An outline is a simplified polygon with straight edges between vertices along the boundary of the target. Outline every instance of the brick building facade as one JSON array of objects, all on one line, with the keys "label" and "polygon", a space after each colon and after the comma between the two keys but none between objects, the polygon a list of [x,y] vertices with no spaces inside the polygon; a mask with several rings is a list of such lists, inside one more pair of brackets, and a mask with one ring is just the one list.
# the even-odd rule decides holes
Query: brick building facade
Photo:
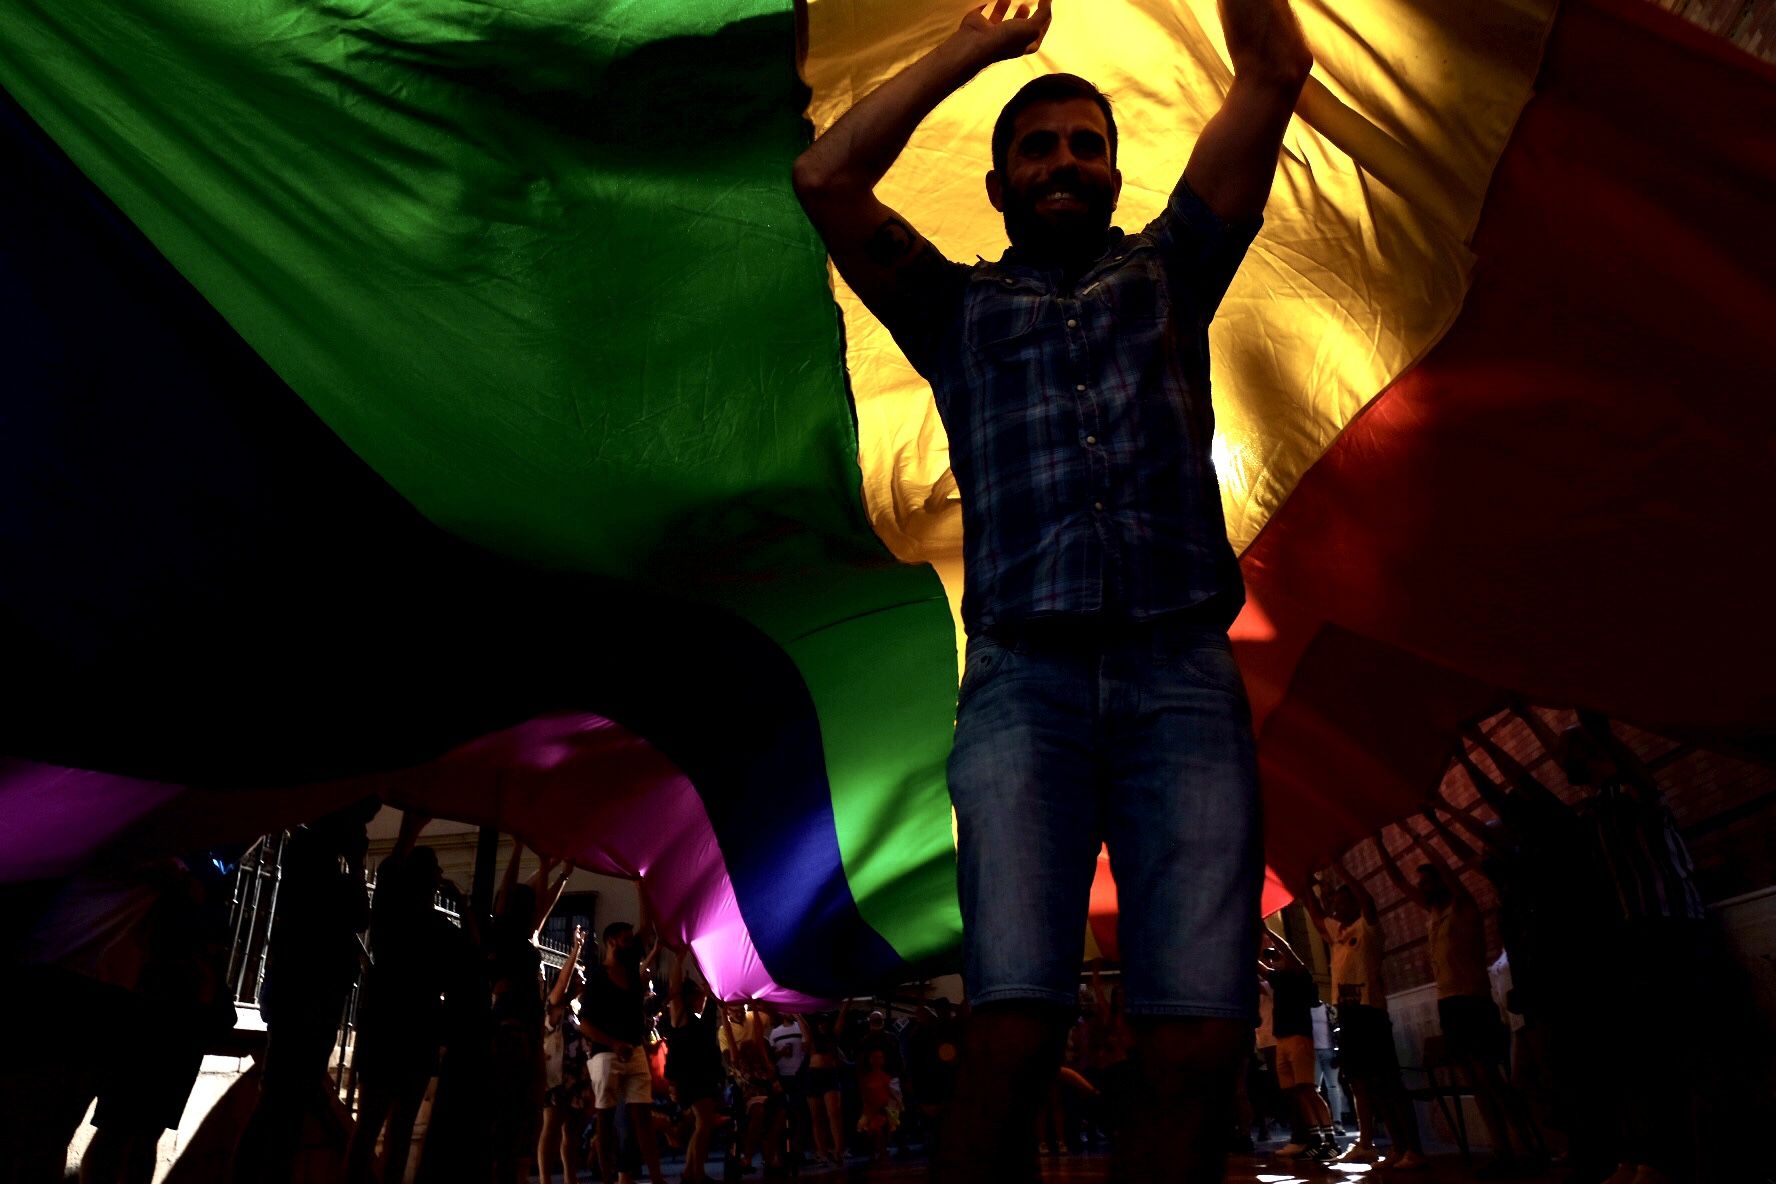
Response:
[{"label": "brick building facade", "polygon": [[[1616,731],[1658,779],[1696,864],[1696,883],[1708,905],[1738,899],[1776,885],[1776,769],[1617,724]],[[1431,981],[1423,913],[1404,898],[1383,872],[1372,845],[1365,840],[1346,853],[1343,864],[1375,896],[1387,942],[1386,974],[1390,992],[1400,992]],[[1579,797],[1528,726],[1507,712],[1482,725],[1491,739],[1565,800]],[[1490,882],[1434,839],[1437,852],[1462,874],[1466,885],[1487,912],[1490,953],[1496,956],[1500,948],[1496,923],[1496,897]],[[1487,821],[1494,817],[1458,767],[1452,764],[1440,790],[1449,803]],[[1415,865],[1408,840],[1397,824],[1381,832],[1397,862],[1408,871]],[[1572,711],[1539,710],[1539,715],[1556,731],[1577,722]],[[1411,819],[1419,835],[1429,834],[1429,826],[1420,818]]]}]

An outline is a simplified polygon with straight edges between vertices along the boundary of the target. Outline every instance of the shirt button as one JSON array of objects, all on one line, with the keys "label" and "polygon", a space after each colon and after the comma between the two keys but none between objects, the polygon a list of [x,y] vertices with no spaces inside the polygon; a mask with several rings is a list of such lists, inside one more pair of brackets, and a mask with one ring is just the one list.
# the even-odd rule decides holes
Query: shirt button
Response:
[{"label": "shirt button", "polygon": [[1077,319],[1069,318],[1066,323],[1068,328],[1078,328],[1078,323]]},{"label": "shirt button", "polygon": [[1103,502],[1099,501],[1093,503],[1093,509],[1100,512],[1104,510]]},{"label": "shirt button", "polygon": [[1075,388],[1077,392],[1084,392],[1087,388],[1085,384],[1079,383]]},{"label": "shirt button", "polygon": [[1084,442],[1088,445],[1096,445],[1098,439],[1093,435],[1087,435]]}]

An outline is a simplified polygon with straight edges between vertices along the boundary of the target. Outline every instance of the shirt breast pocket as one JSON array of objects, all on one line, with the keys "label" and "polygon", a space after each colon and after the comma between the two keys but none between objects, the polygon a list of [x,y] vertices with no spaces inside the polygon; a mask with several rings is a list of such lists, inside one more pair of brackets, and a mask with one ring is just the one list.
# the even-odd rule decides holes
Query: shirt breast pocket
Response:
[{"label": "shirt breast pocket", "polygon": [[1170,317],[1169,299],[1162,271],[1156,266],[1147,266],[1138,254],[1114,275],[1101,281],[1101,292],[1097,294],[1106,306],[1120,345],[1126,350],[1152,349],[1164,344]]},{"label": "shirt breast pocket", "polygon": [[1038,286],[1015,280],[989,280],[982,283],[971,301],[966,326],[967,342],[978,360],[986,364],[1023,365],[1036,361],[1040,353],[1040,331],[1046,295]]}]

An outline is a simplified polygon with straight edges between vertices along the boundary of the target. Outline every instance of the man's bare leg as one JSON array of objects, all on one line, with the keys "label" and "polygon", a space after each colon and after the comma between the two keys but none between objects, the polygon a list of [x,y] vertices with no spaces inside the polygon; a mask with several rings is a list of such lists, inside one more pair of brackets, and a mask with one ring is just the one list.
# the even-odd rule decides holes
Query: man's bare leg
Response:
[{"label": "man's bare leg", "polygon": [[1251,1034],[1251,1023],[1237,1019],[1136,1017],[1133,1021],[1136,1038],[1135,1068],[1140,1081],[1111,1179],[1150,1184],[1218,1184],[1223,1178],[1229,1130],[1233,1120],[1237,1077]]},{"label": "man's bare leg", "polygon": [[937,1184],[1025,1184],[1036,1178],[1035,1146],[1031,1136],[1039,1110],[1060,1067],[1070,1016],[1063,1007],[1036,1001],[1006,1001],[978,1006],[969,1018],[954,1099],[941,1133],[933,1177]]},{"label": "man's bare leg", "polygon": [[651,1181],[665,1181],[654,1123],[654,1110],[651,1104],[626,1103],[636,1139],[637,1146]]}]

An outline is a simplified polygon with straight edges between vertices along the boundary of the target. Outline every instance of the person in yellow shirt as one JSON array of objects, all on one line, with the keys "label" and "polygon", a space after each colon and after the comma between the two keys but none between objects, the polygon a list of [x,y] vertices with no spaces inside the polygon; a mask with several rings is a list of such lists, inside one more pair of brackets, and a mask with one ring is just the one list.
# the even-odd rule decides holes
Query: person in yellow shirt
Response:
[{"label": "person in yellow shirt", "polygon": [[[1303,901],[1330,946],[1334,1001],[1337,1008],[1340,1063],[1351,1085],[1359,1123],[1359,1138],[1346,1155],[1359,1160],[1376,1158],[1375,1138],[1378,1120],[1387,1126],[1394,1147],[1387,1166],[1407,1171],[1425,1166],[1415,1113],[1402,1088],[1383,971],[1384,941],[1374,900],[1356,878],[1344,873],[1341,883],[1332,891],[1317,877]],[[1320,892],[1330,893],[1323,901]]]},{"label": "person in yellow shirt", "polygon": [[1508,1057],[1508,1035],[1491,992],[1483,911],[1460,878],[1415,831],[1403,823],[1402,827],[1422,855],[1415,882],[1405,876],[1380,833],[1373,840],[1384,871],[1405,896],[1425,911],[1432,968],[1438,991],[1438,1011],[1445,1056],[1462,1081],[1472,1090],[1495,1152],[1495,1161],[1481,1171],[1489,1176],[1506,1176],[1539,1157],[1539,1146],[1524,1101],[1505,1079],[1501,1067]]}]

